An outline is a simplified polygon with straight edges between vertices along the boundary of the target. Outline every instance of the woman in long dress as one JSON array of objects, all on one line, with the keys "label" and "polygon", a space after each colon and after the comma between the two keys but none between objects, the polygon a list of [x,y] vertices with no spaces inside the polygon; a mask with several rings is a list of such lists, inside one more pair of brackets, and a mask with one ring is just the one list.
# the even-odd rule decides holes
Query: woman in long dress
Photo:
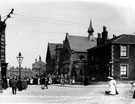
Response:
[{"label": "woman in long dress", "polygon": [[116,82],[111,76],[109,83],[109,89],[110,93],[109,94],[115,95],[116,93]]},{"label": "woman in long dress", "polygon": [[109,81],[109,87],[108,94],[111,95],[116,95],[116,81],[112,78],[114,77],[108,77]]}]

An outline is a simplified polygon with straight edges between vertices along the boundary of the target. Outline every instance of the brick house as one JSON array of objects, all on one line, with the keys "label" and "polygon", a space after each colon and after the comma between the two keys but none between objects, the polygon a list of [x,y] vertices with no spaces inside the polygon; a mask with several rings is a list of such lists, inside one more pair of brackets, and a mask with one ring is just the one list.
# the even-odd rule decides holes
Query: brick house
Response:
[{"label": "brick house", "polygon": [[33,77],[39,77],[45,74],[46,70],[46,66],[45,61],[44,63],[41,59],[41,56],[39,56],[39,60],[37,62],[37,59],[35,59],[35,63],[32,64]]},{"label": "brick house", "polygon": [[134,71],[135,65],[135,35],[133,34],[123,34],[119,36],[113,36],[113,38],[112,39],[108,39],[108,32],[106,31],[106,27],[103,27],[102,37],[101,34],[98,34],[97,42],[97,46],[93,48],[88,49],[88,61],[90,73],[89,74],[90,77],[99,80],[106,80],[108,76],[112,76],[117,79],[135,79],[135,69]]}]

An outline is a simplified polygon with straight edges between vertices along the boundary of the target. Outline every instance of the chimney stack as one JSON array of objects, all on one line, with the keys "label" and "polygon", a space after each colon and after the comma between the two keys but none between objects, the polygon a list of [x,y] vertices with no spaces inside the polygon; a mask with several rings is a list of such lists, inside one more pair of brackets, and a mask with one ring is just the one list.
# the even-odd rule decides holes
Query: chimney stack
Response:
[{"label": "chimney stack", "polygon": [[66,33],[66,36],[70,34],[68,33]]},{"label": "chimney stack", "polygon": [[113,34],[113,39],[116,38],[116,35]]},{"label": "chimney stack", "polygon": [[98,33],[97,41],[97,45],[101,45],[102,41],[101,33]]},{"label": "chimney stack", "polygon": [[102,39],[103,44],[106,43],[107,39],[108,39],[108,31],[106,31],[106,28],[108,27],[103,26]]},{"label": "chimney stack", "polygon": [[37,59],[35,59],[35,64],[37,61]]}]

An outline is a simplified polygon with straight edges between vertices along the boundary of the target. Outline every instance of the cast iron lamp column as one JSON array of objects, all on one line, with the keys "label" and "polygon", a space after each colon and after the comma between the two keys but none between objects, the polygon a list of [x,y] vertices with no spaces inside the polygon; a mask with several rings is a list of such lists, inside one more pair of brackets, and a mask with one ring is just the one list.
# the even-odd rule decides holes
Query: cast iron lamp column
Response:
[{"label": "cast iron lamp column", "polygon": [[21,75],[21,65],[23,58],[21,54],[21,53],[20,51],[17,57],[16,57],[19,64],[19,83],[18,88],[21,92],[22,88]]}]

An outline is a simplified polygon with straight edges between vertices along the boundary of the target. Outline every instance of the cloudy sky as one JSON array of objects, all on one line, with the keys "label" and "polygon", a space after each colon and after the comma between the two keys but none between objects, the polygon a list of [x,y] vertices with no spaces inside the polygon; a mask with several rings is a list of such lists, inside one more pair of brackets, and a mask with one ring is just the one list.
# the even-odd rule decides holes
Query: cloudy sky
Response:
[{"label": "cloudy sky", "polygon": [[51,43],[62,43],[65,38],[65,35],[67,32],[72,35],[86,36],[88,35],[87,30],[89,26],[90,18],[92,18],[93,27],[95,31],[94,35],[96,38],[97,34],[102,32],[102,26],[106,26],[109,33],[109,37],[111,38],[113,34],[117,35],[117,36],[124,33],[131,34],[135,32],[134,23],[135,25],[135,4],[134,0],[82,0],[74,1],[70,0],[66,1],[67,0],[61,1],[48,0],[50,1],[44,0],[1,0],[0,3],[0,11],[2,18],[2,20],[4,20],[6,15],[10,12],[13,7],[14,9],[14,14],[10,17],[13,17],[6,21],[7,25],[6,32],[6,59],[10,66],[18,66],[18,63],[16,57],[18,55],[19,51],[21,52],[24,58],[22,65],[24,67],[32,67],[32,63],[36,62],[35,61],[35,58],[39,59],[39,55],[41,55],[43,61],[45,62],[47,47],[48,42]]}]

